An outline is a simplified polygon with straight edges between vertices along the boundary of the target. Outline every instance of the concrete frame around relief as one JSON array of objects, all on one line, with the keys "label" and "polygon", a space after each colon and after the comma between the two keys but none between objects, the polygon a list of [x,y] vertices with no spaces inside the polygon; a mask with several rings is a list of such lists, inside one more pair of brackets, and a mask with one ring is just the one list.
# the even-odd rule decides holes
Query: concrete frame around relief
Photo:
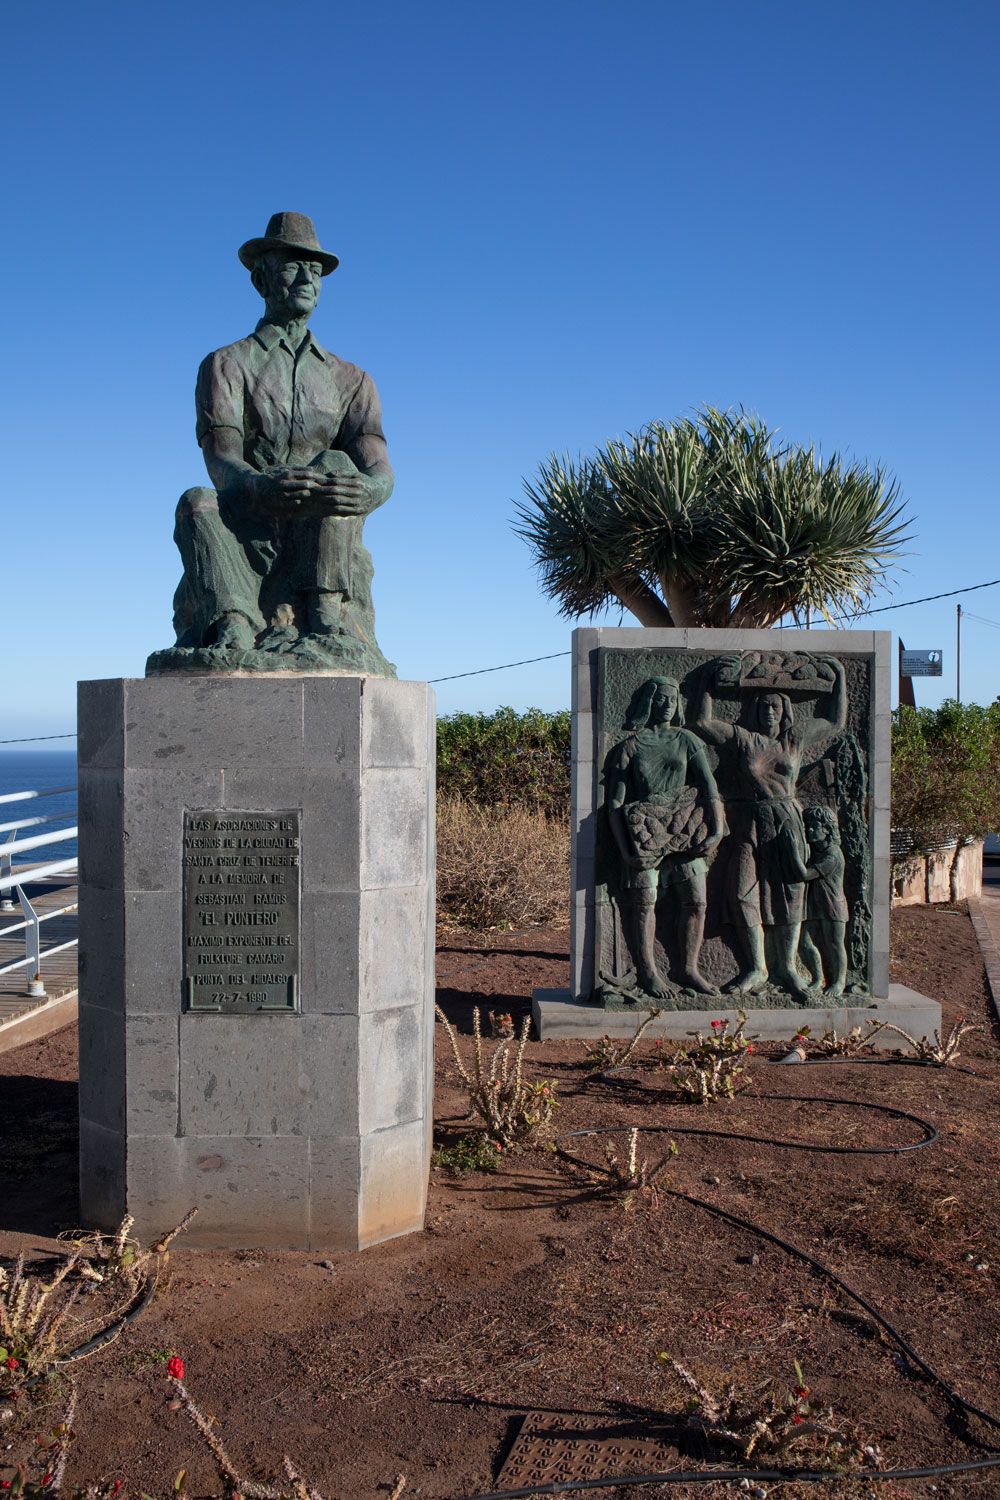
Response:
[{"label": "concrete frame around relief", "polygon": [[[81,1209],[85,1223],[113,1229],[127,1210],[145,1243],[198,1206],[186,1245],[357,1249],[422,1227],[428,1184],[433,1088],[435,703],[427,684],[359,677],[159,678],[81,683],[79,700]],[[265,810],[301,809],[300,1015],[193,1014],[182,1008],[182,837],[185,810]]]},{"label": "concrete frame around relief", "polygon": [[[597,753],[598,719],[598,649],[733,651],[782,649],[841,655],[866,655],[874,658],[875,729],[869,780],[869,813],[873,835],[872,903],[872,990],[880,1019],[891,1019],[889,972],[891,673],[891,633],[882,631],[679,629],[584,627],[573,631],[572,668],[572,753],[571,960],[570,991],[536,991],[535,1017],[542,1035],[568,1035],[566,1013],[560,1008],[557,1033],[553,1019],[546,1025],[542,1007],[561,995],[560,1006],[568,1001],[591,1012],[581,1020],[581,1036],[591,1033],[593,1017],[602,1017],[604,1031],[613,1014],[593,1005],[595,929],[595,822],[601,794]],[[685,1035],[694,1025],[701,1012],[663,1012],[659,1029],[663,1035]],[[932,1001],[914,1011],[908,990],[906,1019],[923,1027],[940,1024],[940,1007]],[[773,1014],[821,1023],[825,1011],[791,1007]],[[705,1013],[714,1017],[735,1013],[720,996],[720,1009]],[[634,1027],[635,1012],[625,1012],[624,1019]],[[767,1013],[749,1011],[751,1022]],[[835,1006],[838,1020],[847,1012]]]}]

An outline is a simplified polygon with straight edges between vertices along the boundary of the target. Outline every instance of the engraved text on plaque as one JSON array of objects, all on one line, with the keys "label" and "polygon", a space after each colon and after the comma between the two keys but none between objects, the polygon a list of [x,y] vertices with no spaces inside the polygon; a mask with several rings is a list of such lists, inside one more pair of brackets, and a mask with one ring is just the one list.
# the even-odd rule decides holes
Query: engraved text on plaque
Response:
[{"label": "engraved text on plaque", "polygon": [[298,1012],[300,862],[299,855],[299,810],[280,812],[190,811],[185,814],[183,867],[184,939],[184,997],[187,1010],[235,1014]]}]

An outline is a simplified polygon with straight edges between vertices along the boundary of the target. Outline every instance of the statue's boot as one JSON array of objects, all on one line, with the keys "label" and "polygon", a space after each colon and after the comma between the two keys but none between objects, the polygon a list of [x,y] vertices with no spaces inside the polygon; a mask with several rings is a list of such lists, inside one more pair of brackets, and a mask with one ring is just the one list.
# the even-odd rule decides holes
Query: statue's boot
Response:
[{"label": "statue's boot", "polygon": [[220,618],[215,629],[213,645],[218,648],[227,649],[253,649],[256,639],[253,626],[242,614],[235,612],[226,612]]},{"label": "statue's boot", "polygon": [[345,633],[343,602],[344,597],[341,592],[315,590],[310,593],[308,604],[308,616],[310,633],[318,635],[340,635]]}]

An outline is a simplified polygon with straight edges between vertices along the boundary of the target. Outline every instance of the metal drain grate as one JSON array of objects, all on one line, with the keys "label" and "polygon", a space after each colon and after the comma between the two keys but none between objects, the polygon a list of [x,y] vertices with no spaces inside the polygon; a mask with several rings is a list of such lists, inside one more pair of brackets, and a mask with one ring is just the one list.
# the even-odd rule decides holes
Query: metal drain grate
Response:
[{"label": "metal drain grate", "polygon": [[529,1413],[496,1480],[501,1488],[520,1488],[536,1485],[655,1472],[678,1467],[677,1446],[665,1429],[658,1431],[651,1423],[606,1416],[568,1416],[564,1418],[551,1414]]}]

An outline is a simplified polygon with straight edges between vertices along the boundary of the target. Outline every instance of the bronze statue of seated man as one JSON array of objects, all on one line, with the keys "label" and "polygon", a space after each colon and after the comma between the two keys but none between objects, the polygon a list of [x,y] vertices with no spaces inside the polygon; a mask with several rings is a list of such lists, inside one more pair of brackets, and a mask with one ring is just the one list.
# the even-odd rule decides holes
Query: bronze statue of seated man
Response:
[{"label": "bronze statue of seated man", "polygon": [[[177,506],[175,536],[185,569],[173,603],[177,647],[231,669],[240,653],[251,652],[250,669],[261,666],[261,653],[303,653],[305,666],[344,663],[345,669],[393,673],[375,645],[371,558],[362,541],[363,518],[387,499],[393,487],[376,388],[369,374],[324,349],[307,329],[324,277],[337,268],[338,258],[320,248],[311,219],[288,212],[272,216],[264,237],[246,242],[238,253],[266,307],[254,333],[209,355],[200,366],[196,388],[197,436],[214,489],[200,487],[187,490]],[[151,657],[151,670],[172,669],[184,653],[176,650]]]}]

